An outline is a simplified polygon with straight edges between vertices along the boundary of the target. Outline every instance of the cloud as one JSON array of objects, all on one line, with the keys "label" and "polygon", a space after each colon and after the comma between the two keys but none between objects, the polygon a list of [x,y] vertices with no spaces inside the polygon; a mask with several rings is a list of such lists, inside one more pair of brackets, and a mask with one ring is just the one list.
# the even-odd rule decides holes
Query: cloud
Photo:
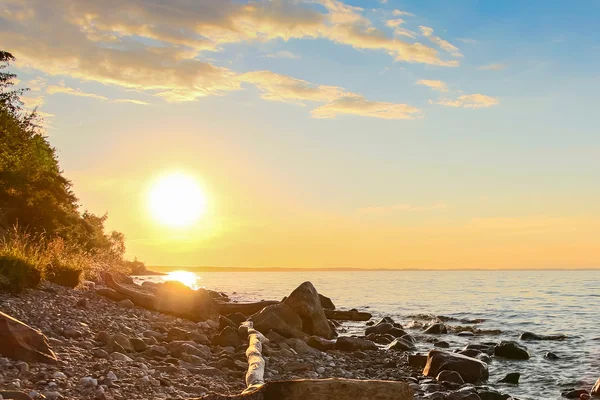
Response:
[{"label": "cloud", "polygon": [[396,9],[391,13],[395,16],[407,16],[414,17],[415,15],[409,12],[403,11]]},{"label": "cloud", "polygon": [[240,75],[240,81],[255,85],[261,92],[261,97],[266,100],[274,101],[289,102],[305,105],[309,102],[326,103],[312,110],[311,115],[316,118],[333,118],[340,114],[349,114],[386,119],[413,119],[420,115],[420,110],[414,107],[403,104],[367,100],[361,95],[347,91],[343,88],[335,86],[317,85],[298,79],[268,71],[257,71]]},{"label": "cloud", "polygon": [[385,119],[414,119],[420,116],[421,111],[417,108],[404,104],[374,101],[370,101],[359,95],[352,94],[338,98],[328,103],[313,110],[312,115],[316,118],[333,118],[340,114],[348,114]]},{"label": "cloud", "polygon": [[471,94],[467,95],[462,95],[454,100],[447,99],[443,99],[435,102],[430,100],[431,103],[451,107],[474,108],[485,108],[493,106],[499,104],[499,100],[496,98],[481,94]]},{"label": "cloud", "polygon": [[386,21],[386,26],[387,26],[393,29],[394,34],[398,36],[406,36],[414,39],[417,37],[417,33],[404,28],[399,27],[405,22],[405,21],[401,19],[392,19],[394,20],[390,20]]},{"label": "cloud", "polygon": [[448,89],[446,83],[440,80],[425,80],[421,79],[416,82],[417,84],[426,86],[430,88],[441,92],[445,92],[449,90]]},{"label": "cloud", "polygon": [[54,94],[58,93],[70,95],[75,96],[92,98],[106,101],[109,99],[107,97],[99,95],[92,93],[84,92],[80,89],[76,89],[64,86],[48,86],[45,91],[49,94]]},{"label": "cloud", "polygon": [[488,64],[490,65],[486,65],[477,67],[478,70],[493,70],[497,71],[498,70],[502,70],[506,68],[507,66],[504,64]]},{"label": "cloud", "polygon": [[240,81],[250,83],[254,85],[262,92],[261,97],[266,100],[277,101],[303,103],[304,101],[323,102],[327,102],[337,98],[344,94],[344,90],[340,87],[320,85],[314,85],[306,81],[264,70],[260,71],[251,72],[240,75]]},{"label": "cloud", "polygon": [[432,28],[424,26],[420,26],[421,33],[426,37],[432,42],[438,45],[440,48],[456,57],[460,57],[464,56],[460,52],[458,48],[447,41],[437,36],[432,35],[434,31]]},{"label": "cloud", "polygon": [[74,96],[85,97],[91,98],[104,101],[110,101],[116,103],[129,103],[141,105],[148,105],[149,103],[143,101],[132,99],[116,99],[112,100],[104,96],[93,93],[85,92],[80,89],[76,89],[62,85],[51,85],[46,88],[46,93],[51,94],[65,94]]},{"label": "cloud", "polygon": [[425,211],[442,210],[447,208],[446,203],[442,202],[429,205],[414,205],[402,203],[389,206],[380,206],[368,207],[362,208],[357,211],[364,214],[379,215],[386,215],[401,212],[418,212]]},{"label": "cloud", "polygon": [[278,52],[266,55],[265,57],[270,58],[279,58],[296,59],[300,59],[300,56],[288,51],[280,51]]}]

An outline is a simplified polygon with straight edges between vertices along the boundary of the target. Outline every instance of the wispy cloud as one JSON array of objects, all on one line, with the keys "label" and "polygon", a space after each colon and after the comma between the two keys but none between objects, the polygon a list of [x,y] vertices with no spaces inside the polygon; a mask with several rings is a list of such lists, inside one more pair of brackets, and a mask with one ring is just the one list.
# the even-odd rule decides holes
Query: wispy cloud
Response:
[{"label": "wispy cloud", "polygon": [[317,118],[333,118],[340,114],[350,114],[385,119],[415,119],[421,115],[421,110],[415,107],[404,104],[366,100],[362,95],[350,94],[343,97],[338,98],[312,111],[312,115]]},{"label": "wispy cloud", "polygon": [[499,104],[499,100],[493,97],[481,94],[469,94],[467,95],[462,95],[453,100],[451,99],[443,99],[436,101],[429,101],[433,104],[437,104],[449,107],[476,108],[485,108],[493,106]]},{"label": "wispy cloud", "polygon": [[416,82],[417,84],[429,87],[430,88],[441,92],[445,92],[449,90],[448,89],[446,83],[440,80],[427,80],[421,79]]},{"label": "wispy cloud", "polygon": [[64,85],[51,85],[46,88],[46,93],[51,94],[64,94],[74,96],[85,97],[99,100],[104,101],[108,101],[116,103],[129,103],[141,105],[147,105],[150,103],[142,101],[133,99],[110,99],[104,96],[93,93],[87,92],[82,91],[81,89],[68,87]]},{"label": "wispy cloud", "polygon": [[426,37],[432,42],[438,45],[440,48],[456,57],[460,57],[464,56],[460,52],[458,48],[447,41],[437,36],[432,35],[434,31],[432,28],[425,26],[420,26],[421,33]]},{"label": "wispy cloud", "polygon": [[497,63],[499,64],[491,64],[477,67],[478,70],[494,70],[494,71],[506,69],[507,65]]},{"label": "wispy cloud", "polygon": [[404,11],[397,9],[396,9],[391,13],[395,16],[408,16],[413,17],[416,16],[412,13]]},{"label": "wispy cloud", "polygon": [[401,27],[401,26],[405,21],[401,19],[394,19],[386,21],[386,26],[387,26],[393,29],[394,34],[398,36],[405,36],[414,39],[417,37],[417,33],[413,31]]},{"label": "wispy cloud", "polygon": [[390,206],[378,206],[361,208],[357,211],[364,214],[381,215],[385,215],[402,212],[417,212],[437,210],[442,210],[447,208],[447,204],[443,202],[427,205],[415,205],[403,203],[399,204],[395,204]]}]

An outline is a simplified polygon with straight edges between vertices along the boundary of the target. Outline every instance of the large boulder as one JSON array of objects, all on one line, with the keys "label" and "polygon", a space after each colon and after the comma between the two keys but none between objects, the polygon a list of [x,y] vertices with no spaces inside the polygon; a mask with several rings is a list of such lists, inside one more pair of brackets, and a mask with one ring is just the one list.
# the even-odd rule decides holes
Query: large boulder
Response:
[{"label": "large boulder", "polygon": [[301,319],[289,305],[282,303],[278,303],[264,308],[259,312],[251,316],[250,319],[253,323],[254,328],[261,332],[268,332],[271,330],[287,338],[295,337],[302,338],[306,336],[302,329],[303,324]]},{"label": "large boulder", "polygon": [[43,334],[20,321],[4,313],[0,312],[0,354],[13,359],[29,362],[36,362],[53,363],[57,361],[57,357],[50,348],[47,339]]},{"label": "large boulder", "polygon": [[330,339],[334,338],[337,334],[330,326],[321,303],[318,292],[312,284],[307,281],[296,288],[284,302],[284,303],[292,308],[302,321],[302,331],[309,335],[315,335]]},{"label": "large boulder", "polygon": [[323,308],[327,310],[335,310],[336,308],[334,304],[330,298],[320,294],[319,295],[320,302]]},{"label": "large boulder", "polygon": [[600,377],[596,382],[594,386],[591,391],[591,395],[600,397]]},{"label": "large boulder", "polygon": [[405,351],[414,350],[416,349],[415,345],[411,342],[407,340],[400,338],[396,338],[388,345],[387,349],[390,350],[396,350]]},{"label": "large boulder", "polygon": [[202,400],[223,400],[227,399],[252,400],[305,400],[309,399],[330,400],[348,399],[359,400],[406,400],[413,399],[413,392],[408,383],[396,381],[364,380],[355,380],[336,378],[330,379],[304,380],[278,381],[268,382],[253,389],[249,389],[239,396],[229,397],[231,396],[212,393],[201,397]]},{"label": "large boulder", "polygon": [[510,359],[519,360],[526,360],[530,358],[527,348],[514,341],[502,341],[494,347],[494,356]]},{"label": "large boulder", "polygon": [[428,354],[427,362],[423,371],[423,375],[431,377],[437,377],[441,371],[445,370],[458,372],[466,383],[471,383],[488,380],[489,373],[487,364],[474,358],[464,356],[459,354],[446,352],[437,350],[431,350]]}]

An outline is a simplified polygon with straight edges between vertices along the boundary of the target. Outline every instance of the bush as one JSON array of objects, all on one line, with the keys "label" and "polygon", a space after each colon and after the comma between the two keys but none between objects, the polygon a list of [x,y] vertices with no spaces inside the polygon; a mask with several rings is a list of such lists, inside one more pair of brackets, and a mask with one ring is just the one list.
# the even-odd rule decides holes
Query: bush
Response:
[{"label": "bush", "polygon": [[0,289],[14,293],[18,293],[27,288],[31,288],[35,287],[40,283],[42,275],[39,267],[26,258],[10,254],[0,254]]},{"label": "bush", "polygon": [[81,274],[82,274],[83,270],[78,268],[71,265],[49,265],[46,269],[44,275],[45,279],[56,284],[72,288],[76,287],[79,283]]}]

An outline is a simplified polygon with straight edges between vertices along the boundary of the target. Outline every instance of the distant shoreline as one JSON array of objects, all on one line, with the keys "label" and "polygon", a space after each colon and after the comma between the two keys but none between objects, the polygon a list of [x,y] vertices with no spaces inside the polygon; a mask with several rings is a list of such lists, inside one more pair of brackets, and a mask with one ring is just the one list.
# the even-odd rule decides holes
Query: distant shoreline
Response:
[{"label": "distant shoreline", "polygon": [[141,275],[163,275],[169,272],[177,271],[200,272],[399,272],[403,271],[405,272],[420,271],[424,272],[431,271],[600,271],[600,267],[592,268],[543,268],[539,269],[533,268],[529,268],[515,269],[517,268],[503,269],[495,268],[487,269],[483,268],[479,269],[444,269],[398,268],[393,269],[383,268],[309,268],[264,267],[220,267],[202,266],[196,267],[170,266],[151,266],[146,274]]}]

